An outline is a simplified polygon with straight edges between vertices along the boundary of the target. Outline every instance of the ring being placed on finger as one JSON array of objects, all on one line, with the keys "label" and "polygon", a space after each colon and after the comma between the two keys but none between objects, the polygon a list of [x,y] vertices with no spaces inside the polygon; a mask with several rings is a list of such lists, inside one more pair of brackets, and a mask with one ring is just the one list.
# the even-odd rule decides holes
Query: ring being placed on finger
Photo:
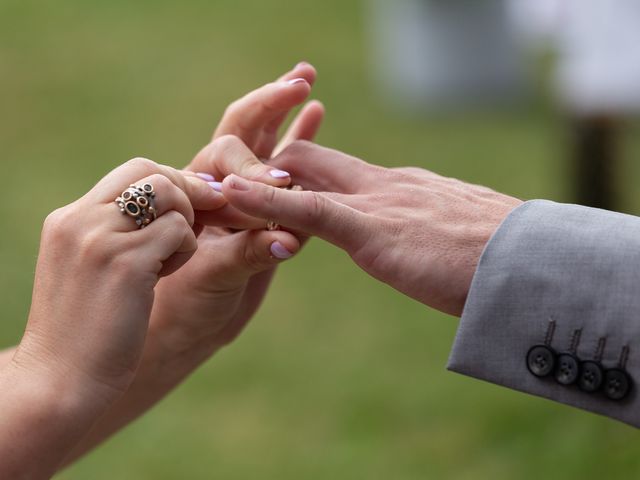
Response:
[{"label": "ring being placed on finger", "polygon": [[[268,220],[266,226],[266,230],[271,231],[275,231],[280,229],[280,225],[279,224],[272,220]],[[303,190],[302,186],[298,185],[292,185],[283,187],[281,187],[288,190],[297,191],[301,191]]]},{"label": "ring being placed on finger", "polygon": [[134,218],[136,224],[139,228],[143,228],[156,219],[157,215],[155,207],[155,192],[153,187],[150,183],[146,183],[141,186],[131,185],[125,190],[122,193],[115,201],[123,214],[128,215]]}]

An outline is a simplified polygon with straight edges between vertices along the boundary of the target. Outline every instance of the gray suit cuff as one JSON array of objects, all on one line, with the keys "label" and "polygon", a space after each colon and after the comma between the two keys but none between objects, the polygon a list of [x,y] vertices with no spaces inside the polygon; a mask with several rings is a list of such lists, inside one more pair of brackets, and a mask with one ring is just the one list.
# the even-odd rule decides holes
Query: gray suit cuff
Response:
[{"label": "gray suit cuff", "polygon": [[[510,214],[487,244],[474,277],[448,364],[450,370],[601,414],[640,428],[640,397],[637,393],[640,382],[640,218],[601,210],[540,200],[525,202]],[[630,349],[625,369],[637,383],[623,400],[613,401],[600,392],[586,393],[574,385],[560,385],[552,375],[542,378],[534,376],[527,367],[526,356],[532,346],[543,343],[550,319],[555,322],[555,331],[550,344],[557,353],[569,350],[572,336],[580,329],[581,335],[575,353],[582,360],[592,360],[600,344],[604,344],[601,363],[605,369],[617,367],[624,345]]]}]

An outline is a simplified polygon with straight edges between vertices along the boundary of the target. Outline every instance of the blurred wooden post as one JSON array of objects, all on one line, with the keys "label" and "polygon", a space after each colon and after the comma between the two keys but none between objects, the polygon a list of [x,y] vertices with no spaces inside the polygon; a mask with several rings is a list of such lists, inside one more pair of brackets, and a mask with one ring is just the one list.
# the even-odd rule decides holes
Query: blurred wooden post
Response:
[{"label": "blurred wooden post", "polygon": [[575,175],[575,199],[577,203],[588,206],[610,210],[615,210],[620,207],[616,189],[617,182],[616,175],[619,163],[617,152],[618,123],[614,117],[604,115],[600,116],[593,116],[579,117],[573,120],[573,136],[572,140]]}]

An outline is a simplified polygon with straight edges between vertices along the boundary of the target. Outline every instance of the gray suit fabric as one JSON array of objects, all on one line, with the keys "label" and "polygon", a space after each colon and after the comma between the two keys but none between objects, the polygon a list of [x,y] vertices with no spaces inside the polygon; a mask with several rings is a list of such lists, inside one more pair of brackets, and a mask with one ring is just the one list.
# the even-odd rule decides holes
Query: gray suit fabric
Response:
[{"label": "gray suit fabric", "polygon": [[[487,244],[474,277],[447,367],[456,372],[594,412],[640,427],[640,262],[640,218],[602,210],[541,200],[533,200],[523,204],[509,215]],[[601,364],[608,369],[617,366],[623,345],[630,347],[626,369],[636,384],[627,397],[619,401],[610,400],[600,393],[584,393],[574,386],[559,385],[553,377],[537,378],[528,371],[525,359],[530,346],[543,343],[550,317],[557,323],[551,346],[558,352],[568,350],[572,331],[583,329],[576,353],[583,360],[592,359],[600,337],[607,337]]]}]

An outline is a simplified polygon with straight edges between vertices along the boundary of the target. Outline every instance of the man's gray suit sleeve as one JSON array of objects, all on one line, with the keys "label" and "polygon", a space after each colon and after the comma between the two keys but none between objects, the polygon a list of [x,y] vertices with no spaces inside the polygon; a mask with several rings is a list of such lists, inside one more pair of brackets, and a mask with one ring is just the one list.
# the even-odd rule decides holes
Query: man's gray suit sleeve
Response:
[{"label": "man's gray suit sleeve", "polygon": [[[601,210],[534,199],[521,205],[509,215],[486,246],[473,280],[449,361],[450,370],[605,415],[640,428],[640,253],[640,218]],[[624,370],[636,384],[623,399],[613,400],[604,391],[616,393],[619,383],[604,381],[597,392],[587,393],[578,387],[594,379],[579,368],[576,384],[564,385],[557,381],[572,373],[561,369],[566,363],[558,362],[558,355],[569,351],[580,361],[598,361],[604,372],[615,368]],[[555,353],[555,368],[544,378],[533,374],[526,357],[532,347],[546,342]],[[532,355],[528,361],[546,361]],[[617,378],[610,371],[608,379]]]}]

